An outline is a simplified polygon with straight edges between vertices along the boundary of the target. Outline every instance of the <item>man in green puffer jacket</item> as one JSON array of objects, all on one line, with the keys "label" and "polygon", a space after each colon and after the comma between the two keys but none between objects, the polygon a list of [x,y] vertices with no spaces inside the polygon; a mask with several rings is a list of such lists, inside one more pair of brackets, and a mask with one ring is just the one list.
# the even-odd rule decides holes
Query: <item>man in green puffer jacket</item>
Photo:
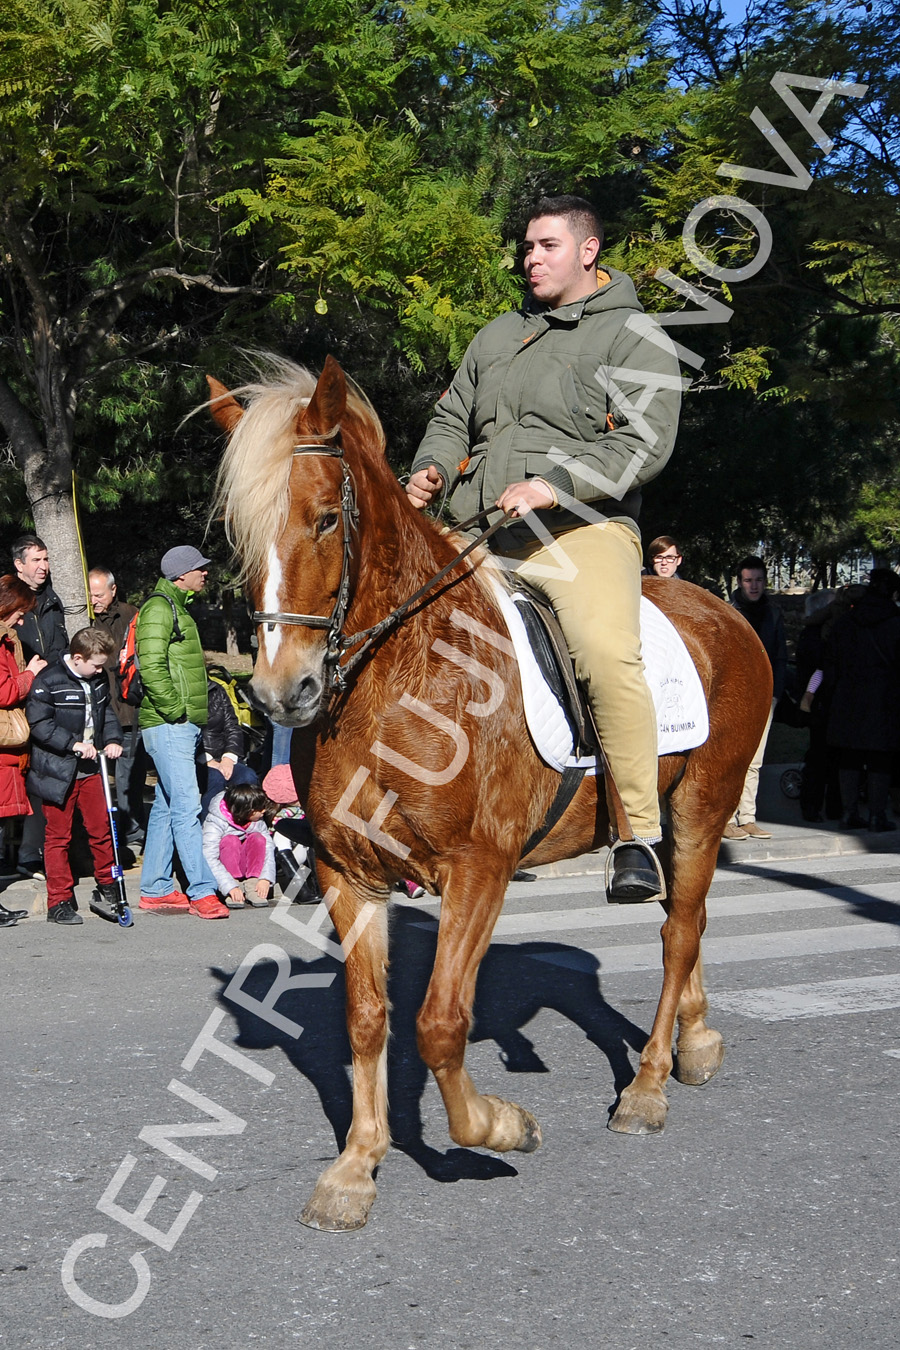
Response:
[{"label": "man in green puffer jacket", "polygon": [[[216,883],[203,854],[200,815],[201,806],[196,764],[201,735],[208,718],[206,669],[198,629],[187,608],[196,593],[205,586],[209,561],[195,547],[184,545],[169,550],[161,559],[161,579],[139,613],[136,630],[136,651],[145,694],[138,713],[143,742],[154,763],[157,775],[157,786],[147,828],[142,870],[139,908],[167,913],[190,912],[204,919],[228,918],[228,909],[216,898]],[[187,881],[187,895],[179,890],[173,881],[172,870],[176,847]]]},{"label": "man in green puffer jacket", "polygon": [[406,492],[420,510],[445,490],[458,520],[495,505],[516,511],[516,518],[492,538],[491,548],[507,560],[505,564],[543,592],[554,606],[581,679],[585,681],[602,742],[637,841],[615,852],[609,899],[618,902],[653,900],[661,895],[661,875],[653,847],[661,838],[657,788],[657,731],[653,702],[643,674],[639,624],[642,557],[638,518],[642,485],[658,475],[670,456],[675,442],[682,383],[673,345],[660,327],[643,312],[630,278],[611,268],[597,267],[604,231],[592,206],[580,197],[542,198],[526,231],[524,269],[529,291],[521,310],[501,315],[475,336],[449,389],[443,395],[414,460]]}]

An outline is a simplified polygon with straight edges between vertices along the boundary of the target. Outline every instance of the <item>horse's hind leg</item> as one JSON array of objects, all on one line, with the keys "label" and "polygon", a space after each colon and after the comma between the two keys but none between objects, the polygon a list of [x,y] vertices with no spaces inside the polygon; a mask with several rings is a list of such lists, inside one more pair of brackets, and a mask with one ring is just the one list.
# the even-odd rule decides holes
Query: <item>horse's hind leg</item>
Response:
[{"label": "horse's hind leg", "polygon": [[447,1109],[449,1133],[455,1143],[470,1147],[482,1146],[498,1151],[534,1151],[541,1143],[540,1126],[526,1109],[495,1096],[479,1094],[463,1064],[478,971],[503,901],[507,874],[502,863],[487,867],[482,859],[480,867],[454,868],[444,889],[435,962],[425,999],[417,1019],[418,1046],[422,1059],[433,1072]]},{"label": "horse's hind leg", "polygon": [[673,1076],[682,1084],[702,1085],[711,1079],[721,1066],[725,1055],[724,1043],[720,1033],[706,1025],[705,1018],[708,1011],[708,1004],[703,981],[702,958],[700,955],[687,981],[677,1010],[678,1028]]},{"label": "horse's hind leg", "polygon": [[623,1092],[608,1128],[637,1135],[662,1131],[668,1108],[664,1085],[673,1067],[672,1040],[676,1017],[679,1021],[679,1053],[686,1082],[706,1082],[721,1064],[724,1052],[720,1035],[705,1026],[707,1003],[703,990],[699,943],[706,926],[706,895],[714,874],[721,830],[727,817],[719,818],[722,813],[686,782],[670,801],[670,819],[672,847],[667,916],[662,928],[664,977],[661,996],[651,1034],[641,1056],[640,1068],[634,1080]]},{"label": "horse's hind leg", "polygon": [[[387,933],[387,906],[382,901],[373,908],[345,957],[347,1023],[353,1061],[353,1116],[345,1147],[336,1162],[323,1172],[299,1220],[309,1227],[331,1231],[347,1231],[364,1226],[376,1194],[373,1172],[389,1147],[386,1054],[388,1023],[388,1005],[386,993],[388,956]],[[342,942],[363,910],[363,901],[350,890],[346,881],[319,863],[323,883],[339,889],[340,895],[331,909],[331,916]]]}]

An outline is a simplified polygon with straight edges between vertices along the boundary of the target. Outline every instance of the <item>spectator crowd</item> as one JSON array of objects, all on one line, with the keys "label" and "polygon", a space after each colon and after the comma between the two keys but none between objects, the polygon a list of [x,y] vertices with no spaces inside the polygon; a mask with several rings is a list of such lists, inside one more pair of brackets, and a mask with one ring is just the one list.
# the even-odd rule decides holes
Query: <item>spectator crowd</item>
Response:
[{"label": "spectator crowd", "polygon": [[[231,909],[267,906],[277,880],[292,900],[318,900],[313,841],[286,762],[290,736],[277,735],[264,778],[247,760],[244,734],[226,685],[209,675],[191,604],[207,583],[209,560],[193,545],[171,547],[162,558],[157,586],[139,609],[120,598],[115,574],[102,565],[88,572],[92,622],[69,638],[62,603],[52,587],[48,549],[36,535],[24,535],[12,545],[12,570],[0,577],[0,818],[7,869],[17,846],[16,874],[46,882],[48,921],[66,927],[81,925],[72,864],[73,832],[79,819],[90,850],[95,883],[90,909],[115,921],[114,846],[102,774],[114,773],[118,840],[142,858],[139,908],[164,914],[189,913],[204,919],[227,918]],[[900,748],[900,697],[896,675],[900,658],[900,575],[875,567],[866,586],[848,587],[821,605],[814,596],[797,645],[795,688],[790,688],[784,617],[768,595],[765,563],[755,555],[739,561],[731,603],[758,636],[772,665],[773,693],[769,717],[724,837],[732,841],[771,837],[755,818],[759,773],[773,720],[785,704],[810,732],[799,802],[806,821],[837,820],[843,830],[893,831],[888,806],[895,762]],[[681,586],[684,552],[674,537],[662,534],[647,547],[647,574]],[[0,905],[0,927],[12,927],[29,913]],[[148,772],[156,779],[149,813],[145,803]],[[123,679],[127,652],[133,651],[131,677]],[[400,883],[409,896],[423,893],[412,883]]]},{"label": "spectator crowd", "polygon": [[[305,826],[292,786],[285,791],[286,765],[270,770],[275,800],[246,761],[243,731],[226,689],[208,676],[199,634],[189,606],[205,585],[210,561],[190,544],[172,548],[162,557],[158,585],[139,610],[119,598],[115,574],[100,565],[88,573],[92,623],[68,638],[63,605],[52,587],[47,547],[36,535],[19,538],[12,548],[13,572],[0,577],[0,808],[5,856],[11,855],[16,822],[20,824],[16,872],[47,884],[47,921],[67,928],[81,925],[72,866],[73,831],[80,820],[90,849],[96,886],[89,907],[100,916],[115,921],[114,841],[102,776],[111,765],[115,775],[116,839],[143,855],[139,908],[164,913],[191,913],[203,919],[228,918],[229,909],[267,904],[276,879],[276,838],[289,879],[312,860],[311,841],[282,839],[268,828],[288,809]],[[133,632],[133,672],[127,689],[119,671]],[[29,913],[0,906],[0,927],[12,927]],[[149,815],[144,802],[149,769],[156,778]],[[303,900],[320,898],[313,876],[304,887]]]}]

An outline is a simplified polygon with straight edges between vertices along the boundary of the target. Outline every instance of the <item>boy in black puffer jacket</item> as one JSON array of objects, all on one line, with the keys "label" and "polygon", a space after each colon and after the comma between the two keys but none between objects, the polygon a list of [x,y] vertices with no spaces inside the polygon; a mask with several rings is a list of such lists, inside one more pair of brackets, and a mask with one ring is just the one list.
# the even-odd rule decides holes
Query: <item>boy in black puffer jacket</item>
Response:
[{"label": "boy in black puffer jacket", "polygon": [[98,756],[101,751],[114,760],[122,753],[122,730],[111,708],[109,685],[103,671],[115,645],[109,633],[96,628],[85,628],[73,635],[68,652],[42,671],[32,686],[25,708],[32,735],[31,763],[27,778],[27,790],[41,798],[46,825],[45,850],[49,921],[67,926],[84,922],[77,912],[69,853],[75,807],[80,811],[89,838],[98,889],[97,912],[107,917],[106,908],[115,914],[116,890],[112,877],[113,853]]},{"label": "boy in black puffer jacket", "polygon": [[259,783],[258,777],[244,761],[244,735],[227,693],[216,681],[208,678],[208,721],[201,734],[202,748],[205,763],[198,761],[198,779],[201,792],[201,820],[205,820],[212,799],[230,785]]}]

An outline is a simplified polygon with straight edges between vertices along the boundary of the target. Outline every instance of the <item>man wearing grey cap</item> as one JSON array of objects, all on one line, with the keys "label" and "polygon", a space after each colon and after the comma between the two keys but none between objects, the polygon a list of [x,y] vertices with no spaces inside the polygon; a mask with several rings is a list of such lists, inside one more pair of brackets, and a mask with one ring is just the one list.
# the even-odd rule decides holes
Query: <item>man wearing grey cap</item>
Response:
[{"label": "man wearing grey cap", "polygon": [[[206,582],[209,561],[193,546],[183,545],[171,549],[161,558],[161,580],[140,610],[136,631],[136,649],[144,691],[138,719],[144,744],[154,762],[158,782],[148,822],[142,869],[139,908],[165,913],[191,913],[205,919],[228,918],[228,910],[216,896],[216,883],[203,856],[196,760],[202,727],[208,722],[207,681],[203,652],[196,624],[187,607]],[[176,887],[172,873],[175,848],[187,879],[187,895]]]}]

